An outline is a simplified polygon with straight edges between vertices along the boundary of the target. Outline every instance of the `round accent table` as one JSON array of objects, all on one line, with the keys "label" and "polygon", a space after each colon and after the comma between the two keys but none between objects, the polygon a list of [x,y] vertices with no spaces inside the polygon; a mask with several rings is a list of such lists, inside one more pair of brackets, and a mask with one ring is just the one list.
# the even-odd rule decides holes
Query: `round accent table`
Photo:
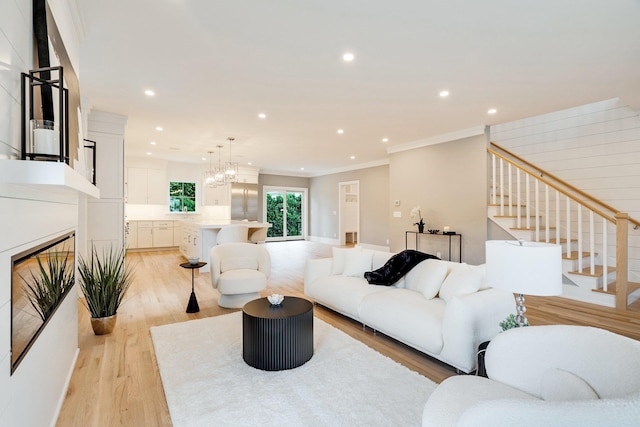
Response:
[{"label": "round accent table", "polygon": [[194,264],[188,263],[181,263],[180,267],[187,269],[191,269],[192,275],[192,289],[189,301],[187,306],[186,313],[195,313],[199,312],[199,307],[194,290],[194,276],[195,270],[200,268],[206,265],[206,262],[199,262]]},{"label": "round accent table", "polygon": [[243,359],[249,365],[258,369],[273,371],[283,370],[295,368],[304,364],[313,356],[313,304],[309,301],[302,298],[287,296],[281,304],[276,306],[270,304],[266,298],[262,298],[251,301],[243,306]]}]

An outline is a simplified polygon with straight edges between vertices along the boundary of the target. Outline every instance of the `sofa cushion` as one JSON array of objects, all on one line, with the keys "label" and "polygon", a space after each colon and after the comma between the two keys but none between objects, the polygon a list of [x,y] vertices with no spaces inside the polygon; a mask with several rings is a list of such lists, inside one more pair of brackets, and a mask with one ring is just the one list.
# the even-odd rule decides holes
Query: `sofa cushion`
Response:
[{"label": "sofa cushion", "polygon": [[562,401],[579,400],[598,399],[599,397],[590,385],[584,380],[571,372],[561,369],[554,368],[546,371],[541,378],[541,395],[542,399],[547,400]]},{"label": "sofa cushion", "polygon": [[424,352],[439,354],[443,346],[442,327],[442,321],[446,305],[443,300],[435,299],[429,300],[412,290],[404,289],[370,286],[371,288],[387,290],[384,292],[372,293],[365,296],[360,305],[359,316],[362,322],[368,326],[416,348]]},{"label": "sofa cushion", "polygon": [[243,269],[258,270],[258,260],[254,257],[228,257],[220,260],[220,272],[223,273],[230,270]]},{"label": "sofa cushion", "polygon": [[331,275],[339,275],[343,274],[345,265],[346,259],[347,254],[355,252],[360,252],[361,248],[356,246],[352,248],[346,248],[332,247],[332,252],[333,256],[332,261],[332,266]]},{"label": "sofa cushion", "polygon": [[405,288],[421,293],[425,298],[430,299],[437,295],[444,280],[447,274],[447,266],[439,260],[433,259],[428,259],[415,266],[405,277]]},{"label": "sofa cushion", "polygon": [[342,274],[345,276],[349,276],[363,278],[365,272],[370,270],[372,261],[373,251],[367,250],[363,250],[361,251],[351,251],[346,253],[344,269]]},{"label": "sofa cushion", "polygon": [[448,302],[455,296],[459,296],[476,292],[480,289],[484,279],[484,268],[480,268],[476,266],[470,266],[466,264],[462,264],[458,267],[453,269],[447,276],[441,286],[439,294],[440,298]]},{"label": "sofa cushion", "polygon": [[362,300],[366,295],[379,292],[394,290],[397,288],[390,288],[374,286],[370,286],[363,278],[359,278],[340,275],[336,276],[328,276],[319,278],[313,285],[313,292],[311,296],[319,303],[351,317],[356,317]]}]

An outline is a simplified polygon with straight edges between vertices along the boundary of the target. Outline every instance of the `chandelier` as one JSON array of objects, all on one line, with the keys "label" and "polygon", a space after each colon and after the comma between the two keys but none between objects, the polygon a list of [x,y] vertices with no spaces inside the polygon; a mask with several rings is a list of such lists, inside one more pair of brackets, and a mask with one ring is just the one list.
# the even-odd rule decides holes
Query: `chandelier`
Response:
[{"label": "chandelier", "polygon": [[225,169],[222,168],[221,161],[221,151],[222,145],[217,145],[219,153],[218,163],[218,167],[214,168],[212,164],[212,157],[213,151],[208,151],[210,159],[210,166],[209,170],[205,174],[205,185],[211,188],[215,188],[219,186],[223,186],[226,184],[225,177]]},{"label": "chandelier", "polygon": [[236,138],[230,137],[226,139],[229,141],[229,161],[225,162],[224,175],[224,182],[227,183],[237,182],[238,178],[238,162],[232,162],[231,151],[231,145]]}]

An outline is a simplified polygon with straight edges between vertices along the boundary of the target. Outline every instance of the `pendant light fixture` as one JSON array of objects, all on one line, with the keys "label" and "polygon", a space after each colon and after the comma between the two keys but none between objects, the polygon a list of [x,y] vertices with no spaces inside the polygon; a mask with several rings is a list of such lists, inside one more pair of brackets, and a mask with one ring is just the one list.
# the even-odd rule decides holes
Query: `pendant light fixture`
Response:
[{"label": "pendant light fixture", "polygon": [[231,145],[236,138],[230,137],[226,139],[229,141],[229,161],[225,163],[224,176],[224,182],[227,183],[237,182],[238,178],[238,162],[232,162],[231,151]]},{"label": "pendant light fixture", "polygon": [[204,181],[206,186],[211,188],[215,188],[216,187],[215,176],[215,170],[213,169],[212,162],[212,157],[213,151],[208,151],[210,159],[210,165],[209,170],[204,173],[205,178]]},{"label": "pendant light fixture", "polygon": [[218,166],[214,168],[212,162],[212,154],[214,154],[214,151],[208,151],[210,158],[210,165],[209,170],[205,172],[204,177],[204,181],[206,186],[210,188],[214,188],[226,185],[225,178],[225,169],[223,169],[221,159],[221,149],[224,145],[217,145],[218,151],[219,152],[218,159]]}]

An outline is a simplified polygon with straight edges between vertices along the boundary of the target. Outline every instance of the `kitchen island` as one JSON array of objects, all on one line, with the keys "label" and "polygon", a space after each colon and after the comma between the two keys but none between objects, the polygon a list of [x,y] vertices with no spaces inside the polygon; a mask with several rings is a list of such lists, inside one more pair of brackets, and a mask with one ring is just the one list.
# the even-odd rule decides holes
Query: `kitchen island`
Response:
[{"label": "kitchen island", "polygon": [[[245,225],[248,229],[248,235],[251,236],[254,232],[273,226],[269,223],[243,221],[217,220],[199,220],[195,221],[181,220],[180,224],[182,231],[182,236],[179,248],[182,255],[186,258],[198,257],[200,260],[208,263],[210,249],[217,244],[217,234],[223,228],[230,225]],[[208,272],[210,268],[208,264],[200,269],[201,272]]]}]

